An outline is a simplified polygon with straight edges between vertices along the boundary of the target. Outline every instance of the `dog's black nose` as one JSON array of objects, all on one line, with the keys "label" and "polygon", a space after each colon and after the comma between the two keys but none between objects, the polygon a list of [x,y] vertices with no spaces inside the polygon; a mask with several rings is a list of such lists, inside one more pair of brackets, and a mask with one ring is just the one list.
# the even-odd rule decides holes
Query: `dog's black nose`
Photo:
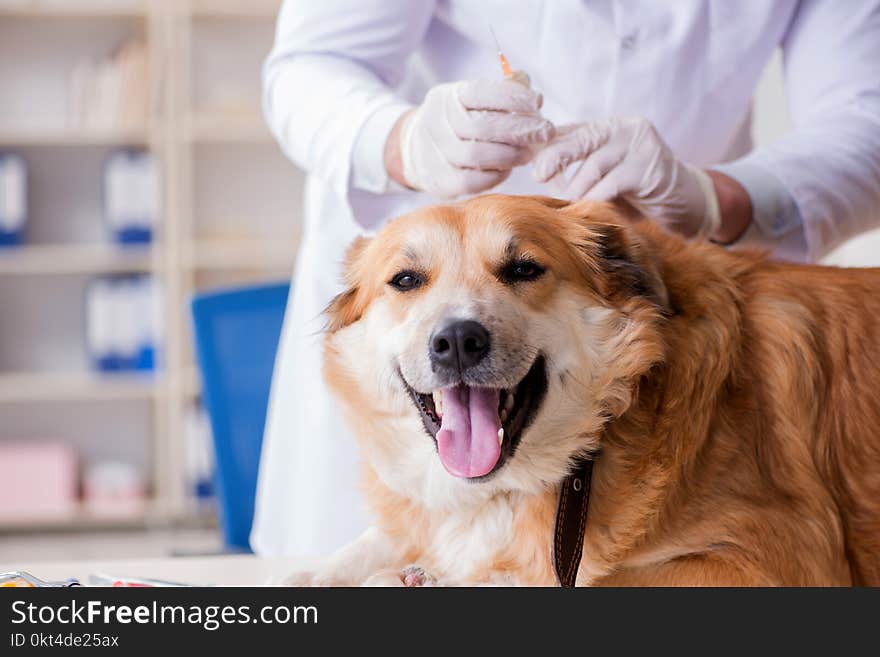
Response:
[{"label": "dog's black nose", "polygon": [[442,367],[463,371],[478,364],[488,353],[490,346],[490,334],[480,323],[470,320],[452,322],[436,332],[430,340],[430,356],[433,363]]}]

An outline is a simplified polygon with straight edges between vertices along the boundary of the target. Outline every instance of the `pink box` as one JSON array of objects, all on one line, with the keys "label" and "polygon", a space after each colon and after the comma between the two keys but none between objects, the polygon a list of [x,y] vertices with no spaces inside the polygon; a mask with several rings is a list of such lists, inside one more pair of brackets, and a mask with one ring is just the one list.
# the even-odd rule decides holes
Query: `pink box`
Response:
[{"label": "pink box", "polygon": [[76,510],[77,496],[77,460],[75,451],[64,443],[27,441],[29,442],[0,442],[0,521],[24,521],[52,519],[71,515]]}]

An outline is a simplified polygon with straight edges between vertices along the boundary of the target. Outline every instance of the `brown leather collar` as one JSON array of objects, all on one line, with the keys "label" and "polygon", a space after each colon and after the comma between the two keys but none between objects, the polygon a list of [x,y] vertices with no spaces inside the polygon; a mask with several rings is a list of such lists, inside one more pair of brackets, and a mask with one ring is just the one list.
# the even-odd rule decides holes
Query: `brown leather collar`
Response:
[{"label": "brown leather collar", "polygon": [[574,587],[582,554],[591,485],[593,460],[584,458],[579,461],[575,469],[563,482],[560,493],[555,525],[554,554],[554,564],[557,577],[561,586],[567,588]]}]

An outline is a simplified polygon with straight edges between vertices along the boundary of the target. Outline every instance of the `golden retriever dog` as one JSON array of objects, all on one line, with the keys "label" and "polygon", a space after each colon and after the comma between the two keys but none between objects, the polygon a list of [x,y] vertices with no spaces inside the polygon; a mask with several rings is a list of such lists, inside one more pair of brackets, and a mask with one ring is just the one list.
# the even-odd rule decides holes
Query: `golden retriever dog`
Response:
[{"label": "golden retriever dog", "polygon": [[732,253],[710,243],[688,242],[666,234],[647,221],[632,221],[615,205],[491,195],[452,205],[425,208],[391,222],[375,238],[356,241],[347,261],[347,290],[331,303],[325,347],[325,375],[343,404],[364,456],[366,492],[376,514],[376,526],[336,554],[289,579],[297,585],[557,585],[553,556],[555,520],[561,485],[579,457],[595,459],[577,585],[614,586],[880,585],[880,270],[853,270],[779,263],[755,253]]}]

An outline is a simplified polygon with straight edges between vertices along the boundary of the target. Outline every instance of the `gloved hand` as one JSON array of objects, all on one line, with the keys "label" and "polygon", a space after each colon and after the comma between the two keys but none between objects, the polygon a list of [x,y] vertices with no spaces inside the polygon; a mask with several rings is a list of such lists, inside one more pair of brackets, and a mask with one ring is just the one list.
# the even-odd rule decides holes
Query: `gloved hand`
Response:
[{"label": "gloved hand", "polygon": [[532,157],[531,145],[547,143],[554,135],[554,126],[540,116],[541,96],[523,84],[507,79],[468,81],[438,85],[428,92],[422,104],[406,117],[401,132],[401,156],[403,177],[409,186],[439,197],[449,197],[480,192],[492,188],[507,178],[512,168],[527,163]]},{"label": "gloved hand", "polygon": [[707,174],[678,160],[650,122],[644,119],[614,119],[600,120],[557,129],[557,137],[535,156],[533,164],[535,178],[544,183],[571,163],[580,162],[579,166],[560,191],[563,197],[572,200],[583,198],[600,201],[621,197],[645,215],[655,219],[665,227],[690,238],[697,235],[712,237],[722,224],[717,196],[712,181]]}]

